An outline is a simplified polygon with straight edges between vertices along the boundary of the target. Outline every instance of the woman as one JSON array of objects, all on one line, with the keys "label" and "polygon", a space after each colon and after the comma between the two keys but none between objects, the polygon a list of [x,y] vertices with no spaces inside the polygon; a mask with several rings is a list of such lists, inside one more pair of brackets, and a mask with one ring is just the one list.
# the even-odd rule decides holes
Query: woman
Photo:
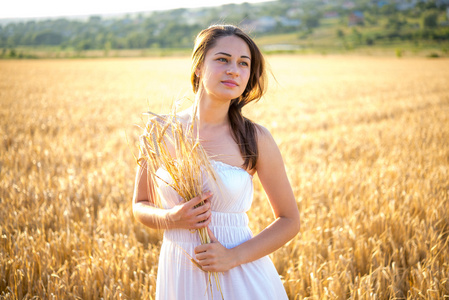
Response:
[{"label": "woman", "polygon": [[[220,299],[221,295],[215,284],[209,285],[206,271],[220,273],[219,281],[224,299],[286,299],[287,295],[277,272],[268,256],[295,236],[299,230],[299,214],[292,190],[287,177],[280,151],[268,130],[242,116],[241,110],[244,105],[261,97],[265,91],[266,77],[263,57],[255,43],[239,28],[229,25],[214,25],[204,30],[197,36],[193,54],[192,77],[193,90],[199,107],[197,117],[200,141],[209,156],[215,159],[210,161],[224,186],[225,192],[213,194],[209,192],[184,203],[169,186],[159,187],[164,203],[164,209],[155,207],[149,192],[153,187],[148,183],[144,165],[139,168],[136,178],[136,185],[133,202],[133,214],[138,221],[151,228],[166,229],[159,262],[156,295],[156,299]],[[256,172],[266,193],[276,220],[256,236],[249,231],[246,211],[250,208],[253,194],[252,177]],[[197,237],[190,230],[208,226],[212,243],[201,245]],[[192,109],[179,114],[180,119],[187,122],[192,119]],[[193,264],[189,258],[195,259],[198,265]],[[203,199],[206,204],[197,207]],[[162,170],[158,176],[165,176]]]}]

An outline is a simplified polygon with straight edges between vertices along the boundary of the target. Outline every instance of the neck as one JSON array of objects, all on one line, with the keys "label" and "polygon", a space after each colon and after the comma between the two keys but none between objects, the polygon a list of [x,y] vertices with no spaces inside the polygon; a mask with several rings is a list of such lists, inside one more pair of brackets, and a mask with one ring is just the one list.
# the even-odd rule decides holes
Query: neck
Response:
[{"label": "neck", "polygon": [[206,97],[197,96],[196,100],[198,104],[197,118],[198,118],[200,128],[212,127],[225,125],[229,123],[228,114],[229,107],[230,105],[230,101],[226,101],[220,102],[216,101],[212,101]]}]

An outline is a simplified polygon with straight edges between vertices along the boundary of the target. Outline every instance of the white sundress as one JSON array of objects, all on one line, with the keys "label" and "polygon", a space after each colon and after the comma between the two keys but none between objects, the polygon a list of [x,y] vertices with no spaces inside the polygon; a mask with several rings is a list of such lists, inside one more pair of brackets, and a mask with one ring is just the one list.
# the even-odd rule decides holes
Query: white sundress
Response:
[{"label": "white sundress", "polygon": [[[209,282],[208,275],[191,262],[190,258],[195,257],[194,248],[201,244],[197,232],[181,229],[165,230],[159,260],[156,291],[156,300],[183,300],[220,299],[231,300],[237,299],[256,300],[270,299],[271,300],[288,299],[287,295],[276,269],[268,256],[263,257],[255,261],[238,266],[224,273],[218,273],[222,294],[217,288],[214,277]],[[248,226],[248,217],[246,213],[251,207],[253,195],[253,187],[252,176],[243,169],[220,162],[211,160],[212,166],[220,179],[220,193],[215,193],[211,198],[212,217],[209,227],[221,244],[227,248],[232,248],[252,238],[252,233]],[[164,208],[170,208],[182,201],[181,197],[170,187],[158,179],[159,191]],[[170,183],[169,174],[163,169],[159,169],[157,175]],[[203,191],[213,190],[212,184],[206,180],[203,184]]]}]

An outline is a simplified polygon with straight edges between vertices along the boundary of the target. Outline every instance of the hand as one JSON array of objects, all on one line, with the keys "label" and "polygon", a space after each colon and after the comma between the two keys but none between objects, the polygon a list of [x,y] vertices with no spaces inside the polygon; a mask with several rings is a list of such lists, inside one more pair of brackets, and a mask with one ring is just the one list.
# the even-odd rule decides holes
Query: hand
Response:
[{"label": "hand", "polygon": [[[211,204],[209,199],[213,194],[210,192],[206,192],[201,197],[197,197],[193,198],[189,201],[179,204],[175,206],[169,210],[167,218],[172,224],[171,228],[196,229],[206,227],[210,223],[211,209]],[[203,200],[205,204],[198,206]]]},{"label": "hand", "polygon": [[198,246],[194,249],[196,259],[198,263],[201,267],[203,271],[216,272],[223,272],[227,271],[237,265],[235,262],[234,254],[232,249],[228,249],[221,244],[216,238],[212,232],[209,228],[207,228],[211,242],[211,243]]}]

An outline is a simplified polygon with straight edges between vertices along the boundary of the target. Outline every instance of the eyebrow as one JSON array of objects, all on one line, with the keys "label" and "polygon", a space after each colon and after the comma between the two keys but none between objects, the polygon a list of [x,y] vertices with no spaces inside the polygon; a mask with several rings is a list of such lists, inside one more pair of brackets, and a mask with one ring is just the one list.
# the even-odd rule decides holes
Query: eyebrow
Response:
[{"label": "eyebrow", "polygon": [[[230,57],[232,57],[232,55],[224,52],[219,52],[214,55],[224,55]],[[243,56],[242,54],[241,58],[246,58],[250,60],[252,59],[248,56],[244,55]]]}]

